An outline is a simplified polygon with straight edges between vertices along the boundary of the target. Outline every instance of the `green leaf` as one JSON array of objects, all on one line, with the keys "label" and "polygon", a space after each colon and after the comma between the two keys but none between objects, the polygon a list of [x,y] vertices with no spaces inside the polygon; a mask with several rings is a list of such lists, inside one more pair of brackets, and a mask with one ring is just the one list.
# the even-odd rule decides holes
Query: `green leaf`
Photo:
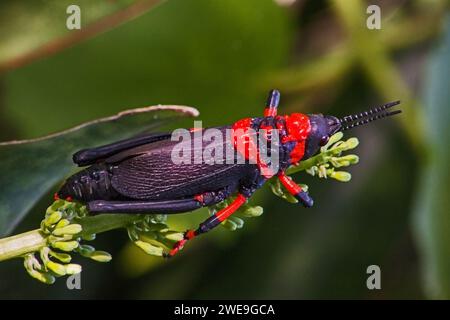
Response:
[{"label": "green leaf", "polygon": [[[37,57],[46,57],[56,49],[61,47],[65,48],[94,35],[108,30],[119,24],[132,18],[137,15],[146,11],[159,2],[150,3],[148,0],[146,5],[134,6],[134,14],[124,14],[128,11],[133,10],[133,4],[140,1],[134,0],[101,1],[97,0],[79,0],[75,2],[68,0],[53,0],[47,1],[39,0],[37,1],[5,1],[0,4],[0,49],[0,69],[7,69],[22,65],[30,62]],[[66,11],[68,6],[74,4],[80,6],[81,30],[69,30],[66,25],[66,20],[70,16]],[[122,11],[122,16],[114,16],[118,11]],[[96,26],[92,25],[97,22]],[[98,23],[100,19],[102,23]]]},{"label": "green leaf", "polygon": [[423,263],[423,276],[427,293],[430,298],[437,298],[450,299],[450,203],[449,198],[450,166],[450,153],[449,146],[450,128],[448,123],[450,119],[450,92],[448,88],[450,80],[450,20],[447,15],[446,31],[443,40],[443,45],[437,48],[429,61],[427,77],[424,82],[426,86],[424,99],[427,127],[427,138],[429,150],[418,187],[414,216],[415,233]]},{"label": "green leaf", "polygon": [[[129,137],[143,131],[160,127],[170,121],[183,116],[198,116],[198,111],[192,107],[174,106],[153,106],[149,107],[128,110],[113,116],[92,121],[62,132],[45,137],[36,139],[0,143],[0,184],[2,188],[0,195],[0,235],[4,235],[10,232],[23,218],[38,200],[76,168],[73,163],[71,157],[73,153],[80,149],[94,146]],[[50,216],[51,224],[58,222]]]}]

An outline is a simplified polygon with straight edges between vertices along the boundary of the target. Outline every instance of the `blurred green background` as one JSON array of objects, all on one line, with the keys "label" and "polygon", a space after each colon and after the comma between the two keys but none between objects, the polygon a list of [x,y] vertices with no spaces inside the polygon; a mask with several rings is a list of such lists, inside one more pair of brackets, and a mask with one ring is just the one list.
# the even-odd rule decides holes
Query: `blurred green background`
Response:
[{"label": "blurred green background", "polygon": [[[309,185],[315,204],[310,210],[282,201],[265,188],[257,192],[252,202],[265,207],[262,217],[247,220],[243,229],[233,232],[220,228],[189,244],[180,256],[167,262],[146,255],[130,243],[124,231],[118,230],[98,235],[95,245],[112,253],[114,259],[108,264],[96,264],[83,259],[82,290],[67,290],[64,278],[49,287],[29,278],[18,259],[0,263],[0,298],[139,298],[162,299],[187,298],[264,298],[309,299],[322,298],[395,299],[450,298],[450,279],[449,128],[450,20],[447,1],[434,0],[386,1],[336,0],[332,1],[278,0],[169,0],[23,1],[1,1],[0,9],[0,141],[41,136],[129,108],[158,104],[183,104],[197,107],[205,126],[227,124],[244,117],[261,115],[268,89],[278,88],[282,94],[280,112],[327,113],[340,116],[392,100],[401,99],[404,113],[395,120],[384,121],[348,132],[347,137],[358,136],[360,163],[350,168],[353,178],[348,184],[297,174],[296,180]],[[36,229],[51,198],[50,194],[36,205],[13,233]],[[74,3],[80,5],[82,21],[81,38],[66,29],[66,7]],[[206,216],[205,210],[189,215],[170,216],[169,223],[181,230],[194,226]],[[366,26],[368,4],[378,4],[381,9],[381,30],[369,30]],[[381,267],[381,290],[368,290],[366,268],[373,263]],[[8,189],[8,182],[2,180],[0,191]]]}]

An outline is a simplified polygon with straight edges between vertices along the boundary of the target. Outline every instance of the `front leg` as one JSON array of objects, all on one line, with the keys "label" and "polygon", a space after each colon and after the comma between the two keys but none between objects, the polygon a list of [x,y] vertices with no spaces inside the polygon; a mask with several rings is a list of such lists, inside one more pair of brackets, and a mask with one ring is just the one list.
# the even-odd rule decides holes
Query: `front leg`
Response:
[{"label": "front leg", "polygon": [[214,228],[230,216],[235,212],[246,202],[247,198],[242,194],[238,192],[236,199],[228,206],[202,222],[196,230],[189,230],[184,233],[184,238],[176,243],[172,249],[165,257],[172,257],[183,248],[186,242],[201,234],[205,233],[209,231]]},{"label": "front leg", "polygon": [[264,112],[264,117],[275,117],[277,114],[277,108],[279,104],[280,96],[280,94],[278,90],[270,90],[269,94]]},{"label": "front leg", "polygon": [[308,207],[312,207],[313,205],[313,199],[309,196],[310,195],[306,192],[288,176],[283,172],[277,175],[280,181],[287,190],[292,195],[304,205],[302,206]]}]

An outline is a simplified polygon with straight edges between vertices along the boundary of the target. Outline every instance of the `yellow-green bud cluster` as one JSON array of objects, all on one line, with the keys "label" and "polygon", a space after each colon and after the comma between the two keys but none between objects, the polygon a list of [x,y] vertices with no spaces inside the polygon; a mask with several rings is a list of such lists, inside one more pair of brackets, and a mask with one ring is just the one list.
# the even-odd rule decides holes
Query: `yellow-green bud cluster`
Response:
[{"label": "yellow-green bud cluster", "polygon": [[175,242],[183,239],[183,233],[176,231],[170,230],[166,223],[167,215],[145,215],[142,219],[137,221],[127,228],[128,233],[130,240],[147,254],[157,256],[162,256],[164,252],[171,249]]},{"label": "yellow-green bud cluster", "polygon": [[80,235],[83,230],[82,225],[76,222],[88,215],[85,206],[78,203],[61,200],[56,200],[47,210],[44,218],[41,223],[41,231],[46,237],[47,245],[38,250],[40,259],[36,258],[35,253],[30,253],[24,256],[24,265],[28,273],[34,278],[42,282],[49,284],[54,283],[56,277],[80,273],[82,269],[81,265],[70,263],[73,257],[67,252],[77,252],[84,256],[99,262],[107,262],[111,260],[111,255],[103,251],[96,251],[94,247],[81,244],[81,240],[91,240],[95,239],[95,234]]}]

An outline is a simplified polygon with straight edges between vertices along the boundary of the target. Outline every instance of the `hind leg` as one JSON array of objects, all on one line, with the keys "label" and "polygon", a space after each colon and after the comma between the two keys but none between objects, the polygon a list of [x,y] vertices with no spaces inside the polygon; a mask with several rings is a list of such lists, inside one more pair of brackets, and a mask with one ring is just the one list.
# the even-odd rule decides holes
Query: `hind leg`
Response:
[{"label": "hind leg", "polygon": [[220,202],[227,198],[231,194],[232,190],[230,187],[216,191],[208,192],[184,199],[150,201],[146,200],[126,201],[115,201],[97,200],[88,202],[87,207],[89,212],[94,214],[105,213],[124,213],[137,214],[150,213],[171,214],[192,211],[203,207],[212,205]]},{"label": "hind leg", "polygon": [[196,230],[190,230],[186,231],[184,235],[184,239],[177,242],[172,249],[165,257],[172,257],[181,250],[184,246],[186,242],[201,234],[205,233],[209,231],[217,226],[235,212],[247,201],[247,197],[240,193],[238,193],[236,199],[228,206],[202,222]]},{"label": "hind leg", "polygon": [[89,212],[94,214],[107,213],[128,213],[132,214],[155,213],[165,213],[170,214],[191,211],[202,207],[200,202],[193,198],[183,199],[161,201],[110,201],[98,200],[89,202],[87,206]]}]

